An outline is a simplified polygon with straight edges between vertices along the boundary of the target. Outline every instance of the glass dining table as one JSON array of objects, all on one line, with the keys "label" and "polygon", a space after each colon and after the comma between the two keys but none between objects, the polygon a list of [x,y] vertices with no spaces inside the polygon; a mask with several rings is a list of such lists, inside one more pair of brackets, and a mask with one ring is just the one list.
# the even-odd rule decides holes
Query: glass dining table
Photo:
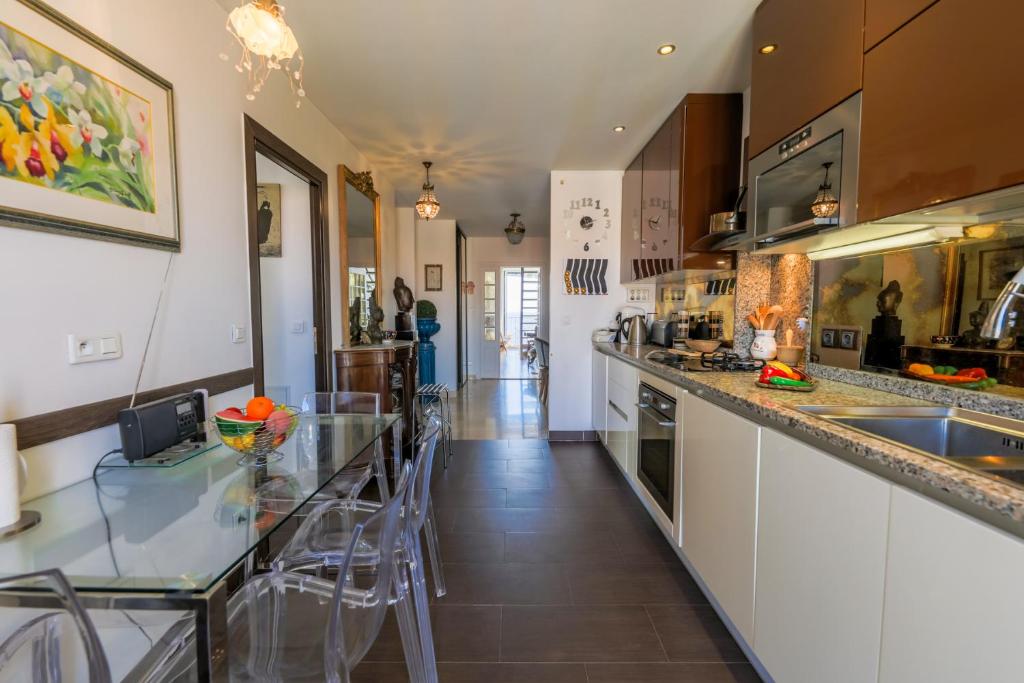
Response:
[{"label": "glass dining table", "polygon": [[[268,551],[269,537],[358,456],[391,431],[396,460],[401,458],[401,415],[351,415],[302,415],[294,436],[278,449],[283,458],[259,466],[239,465],[239,454],[221,445],[172,467],[131,466],[99,469],[95,477],[28,502],[24,507],[41,513],[41,523],[29,531],[0,542],[0,575],[14,575],[52,568],[62,569],[87,609],[158,610],[193,610],[199,680],[227,680],[227,578],[240,568],[253,567],[255,557]],[[42,594],[2,592],[0,605],[42,607],[48,598]]]}]

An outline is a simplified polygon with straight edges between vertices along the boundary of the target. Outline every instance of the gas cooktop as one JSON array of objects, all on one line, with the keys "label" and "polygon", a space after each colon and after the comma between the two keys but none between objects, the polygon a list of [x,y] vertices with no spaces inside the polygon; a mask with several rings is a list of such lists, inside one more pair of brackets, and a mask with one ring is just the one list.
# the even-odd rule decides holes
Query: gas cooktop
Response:
[{"label": "gas cooktop", "polygon": [[718,351],[711,353],[704,353],[681,351],[657,350],[649,353],[645,359],[679,370],[695,372],[706,371],[739,372],[755,372],[764,367],[765,362],[757,359],[745,359],[730,351]]}]

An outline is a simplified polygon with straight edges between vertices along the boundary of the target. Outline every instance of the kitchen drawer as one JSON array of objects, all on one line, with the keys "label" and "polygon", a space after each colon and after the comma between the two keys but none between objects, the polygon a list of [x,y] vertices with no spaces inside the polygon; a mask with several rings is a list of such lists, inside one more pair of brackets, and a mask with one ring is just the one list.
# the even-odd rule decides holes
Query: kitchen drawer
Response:
[{"label": "kitchen drawer", "polygon": [[635,367],[615,358],[609,357],[608,368],[608,376],[610,384],[614,383],[620,387],[631,392],[635,401],[638,384],[638,379],[639,371]]},{"label": "kitchen drawer", "polygon": [[636,385],[628,389],[623,387],[617,383],[610,382],[608,386],[608,400],[614,403],[623,411],[627,414],[626,420],[630,426],[635,426],[636,422],[636,404],[638,400],[638,386]]}]

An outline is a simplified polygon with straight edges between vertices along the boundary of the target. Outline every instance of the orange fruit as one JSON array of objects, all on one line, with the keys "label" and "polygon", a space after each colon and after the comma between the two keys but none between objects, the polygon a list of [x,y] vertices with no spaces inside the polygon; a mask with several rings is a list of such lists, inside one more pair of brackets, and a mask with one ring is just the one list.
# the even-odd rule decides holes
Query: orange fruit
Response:
[{"label": "orange fruit", "polygon": [[264,420],[273,412],[275,407],[272,400],[264,396],[258,396],[250,400],[246,406],[246,416],[253,419]]}]

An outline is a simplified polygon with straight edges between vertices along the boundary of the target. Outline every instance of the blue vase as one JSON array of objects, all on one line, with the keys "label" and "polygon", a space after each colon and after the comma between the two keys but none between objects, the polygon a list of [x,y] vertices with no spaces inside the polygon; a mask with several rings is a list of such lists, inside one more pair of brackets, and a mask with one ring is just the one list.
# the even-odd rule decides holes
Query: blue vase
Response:
[{"label": "blue vase", "polygon": [[435,384],[435,344],[429,339],[440,331],[441,325],[437,323],[436,318],[418,318],[416,324],[419,337],[419,348],[418,346],[420,384]]}]

